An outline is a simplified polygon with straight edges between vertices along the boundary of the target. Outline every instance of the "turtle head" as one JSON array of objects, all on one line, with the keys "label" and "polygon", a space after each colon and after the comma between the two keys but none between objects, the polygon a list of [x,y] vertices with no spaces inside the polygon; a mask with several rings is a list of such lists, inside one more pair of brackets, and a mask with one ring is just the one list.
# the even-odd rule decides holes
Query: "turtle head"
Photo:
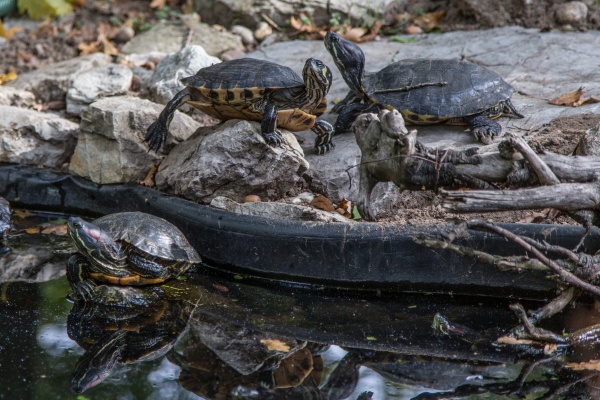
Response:
[{"label": "turtle head", "polygon": [[308,90],[312,90],[317,89],[324,92],[323,98],[328,92],[332,83],[332,74],[330,69],[321,61],[313,58],[308,58],[303,69],[303,79]]},{"label": "turtle head", "polygon": [[338,34],[332,31],[328,31],[325,37],[324,42],[325,46],[330,54],[348,86],[356,93],[360,95],[364,95],[364,90],[362,86],[362,82],[364,74],[365,59],[364,54],[358,45],[348,40],[344,39]]},{"label": "turtle head", "polygon": [[122,264],[124,258],[122,254],[121,247],[109,234],[93,224],[85,221],[78,217],[70,217],[67,224],[67,230],[78,251],[100,271],[108,273],[118,265]]}]

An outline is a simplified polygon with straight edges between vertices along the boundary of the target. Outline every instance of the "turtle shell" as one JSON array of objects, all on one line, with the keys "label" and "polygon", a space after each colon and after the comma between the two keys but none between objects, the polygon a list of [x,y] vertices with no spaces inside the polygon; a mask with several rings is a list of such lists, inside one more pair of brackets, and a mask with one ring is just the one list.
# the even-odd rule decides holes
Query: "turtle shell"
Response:
[{"label": "turtle shell", "polygon": [[[374,102],[400,111],[409,122],[428,124],[479,113],[497,106],[501,102],[510,98],[514,89],[496,73],[488,69],[469,62],[447,59],[411,59],[394,63],[373,74],[366,76],[364,84],[366,91]],[[447,84],[426,86],[405,91],[377,92],[397,88],[401,88],[426,83],[440,83],[441,81]]]},{"label": "turtle shell", "polygon": [[170,261],[180,261],[192,263],[200,262],[201,258],[179,229],[169,222],[161,218],[143,212],[123,212],[121,213],[110,214],[93,221],[95,225],[112,236],[115,240],[127,243],[152,257]]},{"label": "turtle shell", "polygon": [[[297,92],[304,90],[304,83],[302,78],[290,68],[268,61],[249,58],[241,58],[220,63],[201,69],[194,75],[180,80],[183,85],[190,89],[191,99],[187,103],[220,120],[237,119],[262,121],[264,115],[259,109],[254,107],[267,93],[271,94],[271,100],[277,105],[279,98],[283,105],[295,96]],[[278,126],[293,131],[301,131],[309,129],[313,126],[317,117],[326,111],[327,104],[324,98],[320,105],[309,113],[298,108],[289,109],[283,108],[278,110]]]}]

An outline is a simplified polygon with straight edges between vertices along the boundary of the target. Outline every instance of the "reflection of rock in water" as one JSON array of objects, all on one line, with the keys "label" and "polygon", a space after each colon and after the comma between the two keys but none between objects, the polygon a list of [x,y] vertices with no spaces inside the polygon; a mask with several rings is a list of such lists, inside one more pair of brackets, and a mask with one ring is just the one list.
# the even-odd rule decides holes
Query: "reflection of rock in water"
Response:
[{"label": "reflection of rock in water", "polygon": [[[136,306],[116,307],[104,304],[85,302],[75,303],[68,317],[67,328],[69,337],[87,350],[76,364],[70,379],[71,389],[74,393],[80,393],[100,383],[108,377],[117,363],[129,363],[152,360],[162,356],[170,350],[185,330],[194,305],[186,301],[160,299],[142,304],[138,301],[144,289],[107,287],[106,291],[118,291],[116,297],[121,298],[129,294],[139,302]],[[156,288],[149,288],[153,293],[148,298],[154,298]]]},{"label": "reflection of rock in water", "polygon": [[185,389],[205,398],[217,400],[241,398],[280,399],[341,399],[350,395],[354,389],[358,378],[358,364],[353,356],[341,362],[322,389],[319,387],[323,380],[323,358],[318,354],[327,350],[329,346],[295,340],[241,327],[204,314],[197,315],[190,323],[190,335],[188,343],[181,353],[171,351],[168,355],[169,360],[182,368],[179,379],[180,383]]}]

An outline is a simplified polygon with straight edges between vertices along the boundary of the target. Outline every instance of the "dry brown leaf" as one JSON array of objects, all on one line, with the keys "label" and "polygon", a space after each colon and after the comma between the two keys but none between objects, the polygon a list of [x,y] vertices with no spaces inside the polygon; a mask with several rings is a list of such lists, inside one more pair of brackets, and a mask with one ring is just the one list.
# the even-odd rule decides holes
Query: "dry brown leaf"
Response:
[{"label": "dry brown leaf", "polygon": [[427,31],[429,31],[437,27],[441,18],[445,15],[446,11],[442,9],[441,11],[433,12],[424,14],[413,19],[413,23],[421,27]]},{"label": "dry brown leaf", "polygon": [[54,225],[46,228],[42,230],[41,231],[42,234],[54,234],[60,236],[68,235],[67,234],[67,226],[66,224],[63,224],[59,225]]},{"label": "dry brown leaf", "polygon": [[579,101],[574,104],[574,106],[578,106],[586,104],[599,103],[600,101],[600,97],[596,96],[591,96],[587,98],[583,98],[583,96]]},{"label": "dry brown leaf", "polygon": [[16,69],[14,68],[13,68],[6,74],[0,74],[0,85],[1,85],[6,82],[12,81],[17,79]]},{"label": "dry brown leaf", "polygon": [[151,167],[144,180],[140,181],[139,184],[149,187],[154,187],[155,185],[155,175],[157,171],[160,164],[161,163],[154,163],[152,167]]},{"label": "dry brown leaf", "polygon": [[355,42],[361,42],[361,37],[367,33],[367,29],[360,27],[352,27],[340,35],[345,39],[348,40]]},{"label": "dry brown leaf", "polygon": [[289,352],[290,348],[287,344],[279,340],[275,339],[261,339],[260,342],[266,346],[268,350],[274,351]]},{"label": "dry brown leaf", "polygon": [[28,234],[36,234],[40,233],[41,229],[42,228],[36,227],[29,227],[31,228],[26,228],[25,231]]},{"label": "dry brown leaf", "polygon": [[9,40],[15,35],[22,30],[20,27],[13,27],[6,30],[3,25],[1,19],[0,21],[0,37],[3,37]]},{"label": "dry brown leaf", "polygon": [[13,215],[17,218],[21,219],[25,219],[34,215],[34,214],[27,210],[17,209],[13,211]]},{"label": "dry brown leaf", "polygon": [[333,204],[329,199],[322,195],[317,195],[310,203],[310,205],[316,208],[326,211],[334,211],[335,209],[334,205]]},{"label": "dry brown leaf", "polygon": [[360,42],[362,43],[374,40],[382,26],[382,22],[380,20],[376,20],[370,28],[368,33],[364,35],[360,38]]},{"label": "dry brown leaf", "polygon": [[117,49],[108,39],[104,38],[102,41],[103,49],[103,53],[108,55],[115,56],[119,55],[119,51]]},{"label": "dry brown leaf", "polygon": [[161,9],[165,7],[166,5],[166,0],[152,0],[151,4],[150,2],[150,7],[153,8]]},{"label": "dry brown leaf", "polygon": [[97,42],[92,42],[94,43],[81,43],[77,46],[80,51],[80,56],[83,56],[98,52],[100,52],[100,50],[99,46]]},{"label": "dry brown leaf", "polygon": [[549,101],[549,104],[557,105],[570,106],[575,106],[581,99],[583,95],[584,91],[584,87],[580,87],[578,90],[574,91],[553,99]]},{"label": "dry brown leaf", "polygon": [[566,366],[571,369],[574,370],[591,370],[600,371],[600,360],[590,360],[586,362],[576,363],[567,363]]}]

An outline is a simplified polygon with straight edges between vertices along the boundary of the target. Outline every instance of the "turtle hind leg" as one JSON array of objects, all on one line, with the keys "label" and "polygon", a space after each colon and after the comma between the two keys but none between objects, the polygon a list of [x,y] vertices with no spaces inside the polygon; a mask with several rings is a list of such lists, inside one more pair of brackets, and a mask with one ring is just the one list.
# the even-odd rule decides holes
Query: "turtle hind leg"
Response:
[{"label": "turtle hind leg", "polygon": [[167,267],[163,266],[158,263],[139,254],[136,251],[132,250],[128,255],[129,266],[132,272],[138,274],[144,278],[150,278],[147,280],[155,280],[163,281],[171,277],[171,273]]},{"label": "turtle hind leg", "polygon": [[332,137],[334,132],[333,126],[328,122],[320,118],[317,118],[314,125],[311,129],[317,136],[315,142],[315,146],[316,153],[320,155],[325,153],[336,147],[332,141]]},{"label": "turtle hind leg", "polygon": [[189,100],[190,94],[187,88],[177,93],[167,104],[155,122],[154,122],[148,127],[145,139],[151,150],[158,151],[164,143],[168,134],[168,128],[171,122],[175,112],[179,107]]},{"label": "turtle hind leg", "polygon": [[84,301],[90,301],[94,299],[97,285],[90,277],[88,271],[89,265],[86,259],[78,253],[69,258],[66,269],[68,281],[73,291],[73,293],[78,299],[82,299]]},{"label": "turtle hind leg", "polygon": [[499,136],[502,130],[501,125],[498,123],[483,115],[475,115],[473,116],[468,116],[464,118],[467,123],[469,128],[479,142],[480,141],[485,144],[490,144],[495,136]]}]

